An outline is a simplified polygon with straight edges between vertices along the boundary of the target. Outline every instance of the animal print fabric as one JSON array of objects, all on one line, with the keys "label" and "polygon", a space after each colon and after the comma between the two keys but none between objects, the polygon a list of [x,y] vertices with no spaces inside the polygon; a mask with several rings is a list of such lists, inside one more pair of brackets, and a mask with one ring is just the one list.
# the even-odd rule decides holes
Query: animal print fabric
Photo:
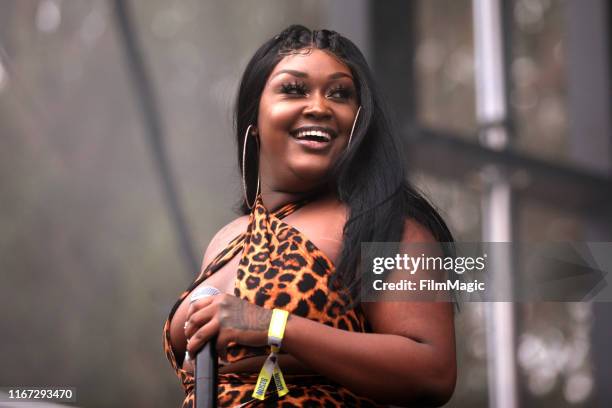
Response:
[{"label": "animal print fabric", "polygon": [[[203,281],[214,273],[240,252],[241,256],[234,291],[235,296],[269,309],[278,308],[342,330],[363,332],[371,331],[360,308],[347,309],[350,299],[347,291],[338,283],[330,285],[328,279],[335,267],[333,262],[297,229],[282,221],[283,218],[306,204],[307,200],[288,204],[273,212],[268,212],[259,196],[252,210],[246,232],[233,239],[223,251],[219,253],[180,297],[172,308],[163,330],[163,344],[166,355],[181,382],[186,395],[181,408],[194,407],[194,376],[180,367],[177,358],[170,342],[170,322],[176,310],[186,296]],[[255,400],[251,397],[258,375],[250,373],[219,374],[218,403],[222,407],[381,407],[370,400],[359,396],[329,379],[319,375],[284,375],[289,393],[279,399],[272,385],[264,401]],[[269,347],[248,347],[233,343],[228,348],[228,362],[232,363],[248,357],[269,354]]]}]

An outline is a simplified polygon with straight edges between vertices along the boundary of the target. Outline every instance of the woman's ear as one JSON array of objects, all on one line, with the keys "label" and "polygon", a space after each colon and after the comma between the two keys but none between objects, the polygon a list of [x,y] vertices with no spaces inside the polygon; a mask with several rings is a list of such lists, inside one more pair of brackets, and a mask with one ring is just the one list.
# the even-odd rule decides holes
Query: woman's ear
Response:
[{"label": "woman's ear", "polygon": [[251,133],[254,136],[257,143],[259,146],[260,138],[259,131],[257,127],[255,126],[253,126]]}]

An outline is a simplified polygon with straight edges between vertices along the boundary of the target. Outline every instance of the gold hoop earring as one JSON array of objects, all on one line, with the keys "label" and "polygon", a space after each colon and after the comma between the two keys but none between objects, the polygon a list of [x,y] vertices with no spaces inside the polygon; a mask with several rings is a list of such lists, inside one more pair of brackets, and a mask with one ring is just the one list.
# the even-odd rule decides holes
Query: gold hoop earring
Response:
[{"label": "gold hoop earring", "polygon": [[246,131],[243,143],[242,160],[242,180],[244,197],[245,203],[249,209],[252,209],[256,201],[259,194],[260,189],[260,185],[259,172],[257,178],[257,188],[255,198],[253,204],[249,204],[247,191],[246,178],[246,166],[245,168],[246,160],[246,149],[248,136],[250,135],[250,130],[253,125],[249,125]]},{"label": "gold hoop earring", "polygon": [[357,120],[359,116],[361,110],[361,106],[359,106],[354,120],[349,138],[348,145],[347,143],[347,148],[349,148],[351,143],[355,127],[356,127]]}]

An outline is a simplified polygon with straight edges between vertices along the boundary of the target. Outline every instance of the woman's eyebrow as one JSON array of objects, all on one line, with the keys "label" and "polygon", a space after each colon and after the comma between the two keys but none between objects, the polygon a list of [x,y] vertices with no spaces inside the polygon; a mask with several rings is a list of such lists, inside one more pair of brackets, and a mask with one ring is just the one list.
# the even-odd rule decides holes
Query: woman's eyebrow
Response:
[{"label": "woman's eyebrow", "polygon": [[[301,78],[307,78],[308,74],[304,72],[295,70],[285,69],[286,70],[281,70],[274,74],[273,77],[277,76],[281,74],[285,73]],[[352,76],[344,72],[336,72],[328,76],[329,79],[337,79],[342,77],[346,77],[352,79],[353,79]]]}]

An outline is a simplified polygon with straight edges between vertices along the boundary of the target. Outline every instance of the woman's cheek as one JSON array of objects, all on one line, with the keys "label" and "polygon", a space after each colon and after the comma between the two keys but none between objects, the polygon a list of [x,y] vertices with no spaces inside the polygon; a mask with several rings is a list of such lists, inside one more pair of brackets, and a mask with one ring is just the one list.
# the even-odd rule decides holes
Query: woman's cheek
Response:
[{"label": "woman's cheek", "polygon": [[271,124],[275,131],[287,133],[292,129],[292,125],[299,119],[300,107],[296,104],[288,102],[277,102],[270,105],[264,114],[266,120]]}]

